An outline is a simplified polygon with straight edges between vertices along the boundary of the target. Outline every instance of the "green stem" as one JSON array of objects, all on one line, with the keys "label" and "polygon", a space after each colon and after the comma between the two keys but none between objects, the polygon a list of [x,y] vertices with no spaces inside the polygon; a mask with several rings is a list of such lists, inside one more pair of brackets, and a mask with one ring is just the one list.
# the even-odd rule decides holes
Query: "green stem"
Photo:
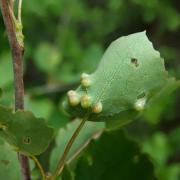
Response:
[{"label": "green stem", "polygon": [[36,157],[36,156],[31,155],[30,158],[34,159],[33,160],[36,164],[39,169],[40,172],[42,176],[42,180],[45,180],[46,178],[45,172],[42,166]]},{"label": "green stem", "polygon": [[58,176],[60,175],[64,167],[65,161],[68,154],[70,150],[78,135],[85,123],[87,119],[88,118],[86,118],[82,119],[82,120],[78,127],[73,134],[71,138],[66,146],[66,147],[63,154],[58,163],[57,167],[55,171],[51,177],[51,180],[53,180]]}]

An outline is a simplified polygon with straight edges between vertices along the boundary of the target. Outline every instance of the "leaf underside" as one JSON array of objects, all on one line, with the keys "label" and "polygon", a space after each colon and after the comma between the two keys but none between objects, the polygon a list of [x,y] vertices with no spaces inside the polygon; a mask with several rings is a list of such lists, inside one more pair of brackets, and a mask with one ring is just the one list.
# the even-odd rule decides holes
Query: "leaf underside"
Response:
[{"label": "leaf underside", "polygon": [[[148,39],[145,32],[141,32],[139,33],[131,34],[131,35],[119,38],[110,45],[103,56],[97,69],[93,74],[89,75],[89,79],[91,83],[90,86],[85,88],[81,85],[77,88],[76,92],[81,96],[86,94],[91,97],[92,103],[91,107],[87,109],[83,109],[80,104],[74,107],[69,104],[68,99],[66,100],[65,105],[66,110],[71,116],[78,117],[84,117],[88,112],[90,121],[115,121],[121,119],[122,114],[127,114],[131,113],[135,117],[138,113],[137,109],[135,108],[135,104],[139,99],[144,98],[146,99],[146,105],[151,97],[159,91],[166,83],[168,79],[168,75],[165,69],[164,64],[164,60],[160,56],[159,52],[154,49],[151,42]],[[92,106],[97,103],[102,102],[102,112],[98,114],[92,113]],[[122,125],[129,121],[132,117],[122,120]]]}]

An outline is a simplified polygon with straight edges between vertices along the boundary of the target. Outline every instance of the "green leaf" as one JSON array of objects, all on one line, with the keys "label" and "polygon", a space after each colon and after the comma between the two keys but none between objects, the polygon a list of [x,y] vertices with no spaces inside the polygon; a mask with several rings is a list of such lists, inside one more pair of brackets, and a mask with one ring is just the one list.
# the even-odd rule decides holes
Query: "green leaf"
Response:
[{"label": "green leaf", "polygon": [[5,53],[1,55],[0,58],[0,85],[1,87],[5,87],[12,83],[13,81],[13,69],[11,60],[11,56],[10,53]]},{"label": "green leaf", "polygon": [[[143,142],[143,150],[151,156],[153,161],[155,165],[155,172],[158,178],[158,179],[169,180],[178,180],[180,171],[179,172],[180,166],[180,164],[175,162],[173,162],[167,163],[172,155],[177,153],[172,151],[176,148],[173,148],[172,142],[170,138],[168,138],[167,134],[160,132],[156,132],[149,138],[147,140]],[[179,134],[175,134],[175,137],[179,138]],[[177,141],[178,146],[179,145],[179,141]],[[178,148],[177,151],[178,153]]]},{"label": "green leaf", "polygon": [[2,89],[0,87],[0,99],[3,93]]},{"label": "green leaf", "polygon": [[167,109],[171,103],[173,99],[172,95],[174,91],[175,91],[180,88],[180,81],[177,81],[173,78],[169,78],[165,86],[148,102],[148,106],[147,107],[143,113],[144,117],[146,118],[148,122],[157,124],[161,119],[161,116]]},{"label": "green leaf", "polygon": [[154,134],[153,135],[153,136],[148,139],[148,140],[143,143],[143,148],[144,152],[148,153],[151,156],[158,166],[157,169],[162,166],[167,162],[167,158],[169,157],[170,153],[170,145],[168,144],[168,140],[165,134],[163,133],[158,132]]},{"label": "green leaf", "polygon": [[161,180],[161,179],[164,180],[179,180],[180,170],[179,172],[180,168],[180,164],[178,163],[176,164],[172,164],[165,167],[159,170],[158,174],[158,178]]},{"label": "green leaf", "polygon": [[25,100],[25,109],[26,109],[33,112],[35,116],[40,117],[42,117],[46,119],[50,119],[49,118],[52,112],[54,107],[53,106],[52,100],[51,102],[50,100],[45,98],[41,99],[34,99],[27,96]]},{"label": "green leaf", "polygon": [[61,180],[73,180],[73,176],[71,171],[70,170],[68,166],[65,166],[63,170]]},{"label": "green leaf", "polygon": [[61,61],[61,55],[58,50],[59,49],[57,49],[51,45],[47,43],[42,43],[44,44],[40,44],[37,48],[35,54],[35,62],[37,66],[39,69],[48,73],[50,73],[54,71],[57,66],[58,68],[58,66]]},{"label": "green leaf", "polygon": [[[93,122],[86,122],[83,128],[80,132],[71,149],[66,160],[67,163],[69,163],[84,149],[93,137],[93,136],[99,132],[101,132],[104,128],[105,127],[103,122],[97,122],[99,123]],[[65,147],[67,144],[72,135],[78,126],[80,122],[79,120],[75,120],[74,122],[68,123],[66,128],[62,128],[60,129],[56,138],[56,147],[53,149],[50,160],[50,170],[53,170],[55,167],[59,158],[63,154]]]},{"label": "green leaf", "polygon": [[2,144],[4,145],[0,145],[0,175],[1,179],[6,179],[10,180],[15,179],[13,180],[20,179],[21,179],[20,168],[17,156],[17,153],[13,151],[12,150],[7,144]]},{"label": "green leaf", "polygon": [[173,148],[174,149],[178,152],[180,152],[180,142],[179,144],[180,140],[180,127],[178,126],[177,128],[172,130],[169,134],[169,141],[171,145]]},{"label": "green leaf", "polygon": [[0,135],[2,135],[8,143],[12,145],[15,149],[16,150],[26,154],[38,155],[45,151],[53,137],[54,133],[52,128],[47,126],[44,119],[38,118],[35,117],[31,112],[18,110],[18,111],[14,113],[9,109],[2,106],[0,106]]},{"label": "green leaf", "polygon": [[156,179],[154,175],[154,170],[153,165],[149,159],[147,155],[141,153],[140,149],[137,143],[126,136],[123,131],[119,130],[117,131],[113,131],[105,132],[99,139],[95,140],[90,144],[82,157],[80,158],[76,168],[75,176],[75,180],[120,180],[118,179],[127,180],[149,180]]},{"label": "green leaf", "polygon": [[[65,107],[67,111],[71,116],[80,117],[84,117],[88,112],[89,120],[96,121],[121,121],[121,117],[124,112],[133,111],[137,112],[143,110],[152,95],[156,94],[164,85],[168,77],[165,69],[163,60],[158,52],[153,48],[152,43],[148,39],[145,32],[139,32],[128,36],[122,37],[113,42],[109,47],[105,53],[97,69],[93,74],[89,75],[83,75],[81,78],[81,83],[80,87],[76,90],[75,94],[80,100],[78,105],[71,102],[70,97],[65,103]],[[93,113],[93,108],[100,102],[102,106],[102,112],[97,113]],[[89,102],[88,107],[84,107],[82,104],[84,94],[90,98]],[[125,123],[123,120],[123,124]]]}]

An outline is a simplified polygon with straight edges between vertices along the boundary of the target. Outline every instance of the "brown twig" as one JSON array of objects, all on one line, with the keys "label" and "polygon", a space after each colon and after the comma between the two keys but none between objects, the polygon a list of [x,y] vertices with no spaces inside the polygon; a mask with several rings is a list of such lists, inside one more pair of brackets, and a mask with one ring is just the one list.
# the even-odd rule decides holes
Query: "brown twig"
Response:
[{"label": "brown twig", "polygon": [[9,0],[9,3],[12,10],[14,10],[14,0]]},{"label": "brown twig", "polygon": [[[15,110],[22,109],[24,109],[24,93],[23,74],[22,63],[24,48],[19,44],[17,39],[15,26],[13,18],[11,12],[12,8],[10,11],[11,6],[10,8],[9,1],[7,0],[0,0],[1,9],[4,21],[6,28],[8,38],[11,50],[13,61],[14,80],[15,88]],[[24,180],[30,180],[29,166],[27,157],[21,154],[19,154],[19,160],[21,165],[21,169],[22,175]]]}]

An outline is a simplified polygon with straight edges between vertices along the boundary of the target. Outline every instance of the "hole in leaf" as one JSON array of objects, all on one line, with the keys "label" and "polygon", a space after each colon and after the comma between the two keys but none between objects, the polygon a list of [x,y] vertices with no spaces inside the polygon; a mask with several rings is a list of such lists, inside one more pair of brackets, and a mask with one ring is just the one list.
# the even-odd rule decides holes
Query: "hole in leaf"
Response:
[{"label": "hole in leaf", "polygon": [[131,58],[131,63],[135,65],[135,67],[138,67],[139,66],[138,59],[134,58]]},{"label": "hole in leaf", "polygon": [[26,144],[30,144],[31,142],[31,138],[30,137],[26,137],[23,139],[23,143]]},{"label": "hole in leaf", "polygon": [[140,99],[146,96],[146,93],[144,92],[140,94],[137,96],[137,99]]}]

